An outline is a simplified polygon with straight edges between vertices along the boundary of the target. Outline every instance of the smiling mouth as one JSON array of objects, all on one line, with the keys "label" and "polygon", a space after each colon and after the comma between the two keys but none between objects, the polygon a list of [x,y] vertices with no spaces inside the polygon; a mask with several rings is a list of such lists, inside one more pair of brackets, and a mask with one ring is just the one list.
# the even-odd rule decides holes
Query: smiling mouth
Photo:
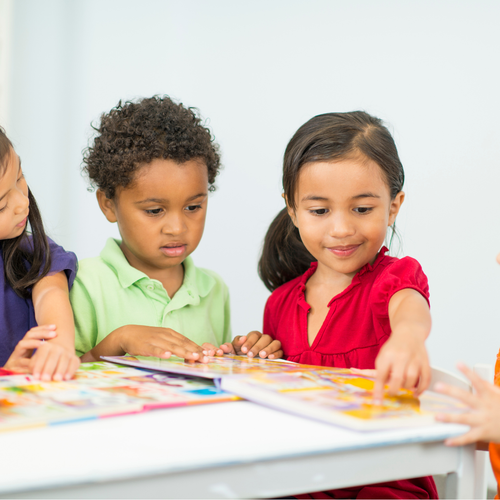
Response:
[{"label": "smiling mouth", "polygon": [[361,245],[351,245],[347,246],[342,246],[332,247],[328,248],[329,251],[335,255],[339,257],[348,257],[355,253],[355,252],[359,247]]}]

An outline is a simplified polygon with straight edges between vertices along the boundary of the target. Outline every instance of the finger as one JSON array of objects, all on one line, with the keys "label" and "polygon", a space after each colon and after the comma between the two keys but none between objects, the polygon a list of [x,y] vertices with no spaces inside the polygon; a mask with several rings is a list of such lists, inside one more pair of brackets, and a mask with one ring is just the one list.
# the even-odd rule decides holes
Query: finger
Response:
[{"label": "finger", "polygon": [[195,352],[202,356],[203,356],[203,348],[185,336],[171,329],[165,328],[158,336],[158,338],[161,338],[168,342],[174,342],[175,344],[183,346],[187,350],[194,353]]},{"label": "finger", "polygon": [[29,339],[25,338],[19,342],[16,347],[13,354],[15,354],[21,357],[29,357],[28,355],[29,351],[31,351],[40,347],[43,345],[43,340]]},{"label": "finger", "polygon": [[404,377],[404,388],[410,390],[414,390],[418,383],[420,375],[421,368],[418,362],[412,362],[407,368],[406,373]]},{"label": "finger", "polygon": [[429,388],[431,381],[431,371],[430,366],[427,362],[422,368],[419,381],[415,392],[418,397],[422,393]]},{"label": "finger", "polygon": [[[246,339],[244,343],[242,345],[240,349],[242,352],[248,355],[251,349],[261,337],[261,336],[260,332],[253,331],[246,335]],[[254,354],[254,352],[252,352],[252,357]]]},{"label": "finger", "polygon": [[376,404],[382,404],[384,389],[385,384],[389,377],[391,366],[387,363],[382,363],[381,366],[377,367],[373,394],[374,398]]},{"label": "finger", "polygon": [[232,344],[236,349],[240,349],[241,351],[241,346],[243,345],[247,338],[247,336],[237,336],[233,338]]},{"label": "finger", "polygon": [[388,394],[392,396],[396,394],[404,386],[405,378],[405,365],[401,362],[393,365],[389,375],[388,386]]},{"label": "finger", "polygon": [[229,343],[222,344],[220,347],[221,350],[226,354],[235,354],[235,352],[233,344],[228,342]]},{"label": "finger", "polygon": [[55,373],[56,368],[58,364],[62,354],[60,349],[55,349],[51,348],[48,352],[48,354],[45,359],[43,367],[41,371],[41,380],[46,381],[50,381]]},{"label": "finger", "polygon": [[52,378],[55,381],[62,381],[69,367],[71,360],[71,356],[64,354],[60,356],[53,373]]},{"label": "finger", "polygon": [[217,347],[214,345],[210,343],[203,343],[202,345],[203,353],[206,355],[213,356],[217,350]]},{"label": "finger", "polygon": [[457,399],[461,401],[468,406],[473,408],[477,408],[480,402],[478,396],[468,391],[466,391],[457,387],[448,385],[443,383],[437,383],[435,387],[436,392],[438,392]]},{"label": "finger", "polygon": [[490,384],[470,369],[469,367],[462,363],[458,363],[457,366],[462,373],[470,380],[474,388],[479,395],[485,392]]},{"label": "finger", "polygon": [[35,379],[41,379],[41,373],[44,367],[45,361],[49,354],[48,349],[44,349],[44,344],[37,349],[37,350],[31,359],[30,365],[30,369]]},{"label": "finger", "polygon": [[258,351],[258,353],[261,358],[266,358],[264,357],[269,356],[280,350],[281,350],[281,342],[276,340],[273,340],[266,346],[262,349]]},{"label": "finger", "polygon": [[268,335],[262,335],[255,343],[251,348],[248,353],[248,356],[257,356],[261,350],[263,350],[272,343],[273,339]]},{"label": "finger", "polygon": [[462,446],[476,442],[481,440],[481,433],[479,429],[473,429],[463,435],[445,440],[445,444],[449,446]]},{"label": "finger", "polygon": [[56,329],[55,325],[46,325],[48,326],[35,327],[29,330],[24,337],[24,339],[31,339],[48,340],[57,337]]},{"label": "finger", "polygon": [[284,353],[283,350],[279,349],[281,350],[275,352],[275,353],[269,355],[268,358],[271,359],[279,359],[284,357]]},{"label": "finger", "polygon": [[205,363],[208,362],[208,357],[201,352],[193,351],[187,348],[183,345],[179,345],[172,342],[168,342],[166,346],[165,344],[159,345],[150,345],[150,351],[155,354],[151,354],[151,355],[164,358],[168,358],[172,354],[179,357],[189,361],[197,361]]},{"label": "finger", "polygon": [[80,360],[77,356],[73,356],[70,362],[65,374],[64,375],[64,380],[69,380],[73,377],[80,365]]}]

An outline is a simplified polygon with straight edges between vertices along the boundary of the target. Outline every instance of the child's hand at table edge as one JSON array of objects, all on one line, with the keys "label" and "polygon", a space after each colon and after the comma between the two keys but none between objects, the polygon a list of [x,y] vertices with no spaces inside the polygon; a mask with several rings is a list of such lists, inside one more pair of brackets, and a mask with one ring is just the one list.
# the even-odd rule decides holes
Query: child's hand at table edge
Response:
[{"label": "child's hand at table edge", "polygon": [[435,419],[444,422],[463,424],[472,427],[468,432],[460,436],[447,439],[444,443],[451,446],[460,446],[480,441],[500,442],[500,388],[484,380],[462,363],[458,363],[458,368],[468,377],[477,393],[470,392],[442,383],[436,384],[435,391],[458,399],[469,407],[471,411],[459,414],[438,414]]},{"label": "child's hand at table edge", "polygon": [[209,361],[203,352],[203,348],[183,335],[169,328],[129,325],[121,334],[121,346],[124,352],[134,356],[152,356],[167,359],[173,355],[183,358],[186,361],[207,363]]},{"label": "child's hand at table edge", "polygon": [[226,354],[246,355],[249,357],[256,357],[257,355],[261,358],[278,359],[283,357],[283,353],[280,341],[275,340],[268,335],[264,335],[256,331],[251,331],[248,335],[242,336],[236,336],[231,343],[226,343],[220,346],[220,349]]},{"label": "child's hand at table edge", "polygon": [[431,372],[425,341],[431,330],[431,321],[428,303],[424,297],[417,291],[412,289],[404,289],[395,293],[390,300],[388,310],[392,333],[380,350],[375,361],[376,377],[374,391],[374,402],[381,404],[384,393],[384,385],[388,386],[387,395],[395,395],[402,388],[415,391],[417,396],[430,386]]},{"label": "child's hand at table edge", "polygon": [[22,372],[29,372],[30,359],[34,350],[40,348],[44,343],[44,341],[52,339],[57,336],[55,325],[42,325],[30,329],[18,343],[4,366],[5,369]]},{"label": "child's hand at table edge", "polygon": [[181,334],[169,328],[144,326],[145,325],[125,325],[118,328],[105,337],[100,343],[81,357],[82,362],[93,361],[99,361],[102,356],[121,356],[127,354],[134,356],[149,356],[167,359],[174,355],[184,359],[186,361],[207,363],[209,358],[203,353],[203,348]]},{"label": "child's hand at table edge", "polygon": [[74,350],[64,345],[47,341],[41,343],[32,357],[29,362],[29,369],[34,377],[44,381],[48,381],[52,380],[56,381],[69,380],[73,377],[80,364],[80,360],[76,355]]}]

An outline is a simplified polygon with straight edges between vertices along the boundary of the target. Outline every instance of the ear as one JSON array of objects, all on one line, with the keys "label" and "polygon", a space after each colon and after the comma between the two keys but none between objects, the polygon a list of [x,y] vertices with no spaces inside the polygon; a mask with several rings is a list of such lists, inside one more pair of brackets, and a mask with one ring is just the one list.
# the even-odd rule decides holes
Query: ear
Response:
[{"label": "ear", "polygon": [[392,226],[393,225],[398,214],[402,204],[405,198],[405,193],[402,191],[400,191],[391,202],[389,214],[389,217],[388,226]]},{"label": "ear", "polygon": [[105,195],[104,190],[98,189],[96,193],[97,200],[101,210],[106,217],[109,222],[113,223],[117,222],[116,210],[116,206],[114,200],[109,198]]},{"label": "ear", "polygon": [[285,194],[282,194],[282,196],[285,200],[287,209],[287,211],[293,223],[296,227],[298,227],[296,217],[295,210],[289,205],[288,200]]}]

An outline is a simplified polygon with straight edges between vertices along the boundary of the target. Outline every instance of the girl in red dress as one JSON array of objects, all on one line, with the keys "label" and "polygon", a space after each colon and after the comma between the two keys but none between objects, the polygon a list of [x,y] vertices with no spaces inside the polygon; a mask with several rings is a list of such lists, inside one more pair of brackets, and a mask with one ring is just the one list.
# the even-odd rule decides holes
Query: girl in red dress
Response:
[{"label": "girl in red dress", "polygon": [[[383,244],[389,228],[395,231],[395,220],[405,196],[403,191],[404,173],[393,139],[381,121],[363,112],[333,113],[316,116],[300,127],[288,144],[284,157],[283,184],[286,206],[272,223],[266,236],[259,268],[261,278],[272,293],[265,307],[263,333],[280,342],[286,359],[296,362],[344,368],[376,369],[375,399],[382,399],[384,384],[393,395],[402,387],[421,393],[430,384],[430,369],[425,343],[431,327],[427,279],[418,262],[410,257],[399,259],[386,255],[387,249]],[[297,498],[438,498],[433,479],[426,477],[303,495]]]}]

